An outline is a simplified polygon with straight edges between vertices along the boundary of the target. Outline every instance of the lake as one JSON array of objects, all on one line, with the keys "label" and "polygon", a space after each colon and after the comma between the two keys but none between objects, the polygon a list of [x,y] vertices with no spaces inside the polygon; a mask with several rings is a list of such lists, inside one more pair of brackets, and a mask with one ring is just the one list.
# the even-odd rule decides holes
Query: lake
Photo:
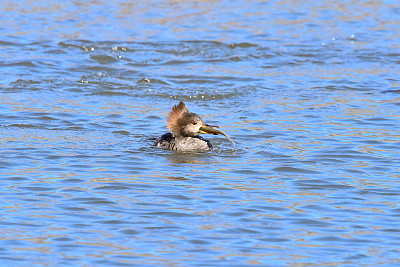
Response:
[{"label": "lake", "polygon": [[[173,1],[16,1],[0,5],[0,71],[2,79],[0,83],[0,197],[1,209],[0,262],[2,266],[336,266],[398,266],[400,257],[400,162],[399,158],[400,128],[400,4],[396,1]],[[184,101],[190,110],[199,114],[209,124],[216,125],[237,143],[236,150],[224,136],[204,135],[214,146],[214,151],[203,153],[183,153],[160,149],[152,145],[155,139],[168,131],[165,124],[167,113],[180,101]]]}]

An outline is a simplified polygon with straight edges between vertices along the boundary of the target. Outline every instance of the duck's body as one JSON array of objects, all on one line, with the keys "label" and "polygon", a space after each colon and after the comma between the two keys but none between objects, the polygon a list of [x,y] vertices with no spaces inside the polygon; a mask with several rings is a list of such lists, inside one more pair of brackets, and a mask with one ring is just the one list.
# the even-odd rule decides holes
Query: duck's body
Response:
[{"label": "duck's body", "polygon": [[155,142],[154,146],[155,145],[167,149],[179,151],[207,151],[212,150],[212,144],[207,140],[200,136],[192,137],[183,137],[181,136],[175,137],[171,134],[173,133],[167,133],[163,135]]},{"label": "duck's body", "polygon": [[198,114],[190,112],[182,101],[179,104],[174,106],[168,116],[167,123],[167,127],[170,132],[162,135],[153,145],[167,149],[179,151],[207,151],[212,150],[212,146],[210,142],[198,135],[202,133],[213,133],[208,130],[213,128],[204,123],[200,116]]}]

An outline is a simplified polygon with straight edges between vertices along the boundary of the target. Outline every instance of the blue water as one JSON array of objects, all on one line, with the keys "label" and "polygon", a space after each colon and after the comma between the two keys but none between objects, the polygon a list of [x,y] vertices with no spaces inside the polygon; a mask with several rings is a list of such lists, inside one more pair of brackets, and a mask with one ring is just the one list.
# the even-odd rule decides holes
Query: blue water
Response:
[{"label": "blue water", "polygon": [[[58,2],[54,1],[15,2],[0,4],[0,137],[0,205],[0,262],[2,266],[282,266],[398,266],[400,257],[399,197],[400,182],[399,140],[400,134],[400,37],[400,5],[395,1],[249,1],[121,1]],[[165,119],[172,106],[182,101],[209,124],[217,125],[237,143],[237,149],[223,136],[204,136],[214,145],[214,150],[206,153],[179,153],[152,147],[154,140],[166,132]]]}]

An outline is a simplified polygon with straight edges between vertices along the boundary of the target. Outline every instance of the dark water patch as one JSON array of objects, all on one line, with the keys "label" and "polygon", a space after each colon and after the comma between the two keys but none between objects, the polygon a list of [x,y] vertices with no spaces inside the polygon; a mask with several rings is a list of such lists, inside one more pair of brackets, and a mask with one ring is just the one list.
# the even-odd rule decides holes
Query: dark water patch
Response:
[{"label": "dark water patch", "polygon": [[329,182],[321,180],[300,180],[302,181],[297,181],[293,182],[295,185],[302,189],[309,190],[344,190],[355,189],[351,186]]},{"label": "dark water patch", "polygon": [[132,235],[138,235],[141,233],[133,229],[124,229],[126,230],[121,230],[121,232],[122,234],[131,236]]},{"label": "dark water patch", "polygon": [[247,229],[238,227],[239,228],[233,228],[221,230],[219,232],[222,234],[244,234],[257,235],[262,233],[259,231]]},{"label": "dark water patch", "polygon": [[76,40],[74,41],[62,41],[58,43],[58,45],[64,48],[77,48],[80,50],[87,52],[92,49],[89,48],[94,48],[94,43],[90,41],[84,40]]},{"label": "dark water patch", "polygon": [[118,131],[114,131],[113,134],[121,135],[128,136],[131,134],[129,131],[120,130]]},{"label": "dark water patch", "polygon": [[270,243],[270,242],[273,243],[290,242],[290,239],[282,238],[271,237],[267,238],[262,238],[261,240],[265,242]]},{"label": "dark water patch", "polygon": [[[22,61],[7,63],[2,63],[2,67],[27,67],[34,68],[39,66],[39,64],[35,64],[33,61],[29,61],[26,60]],[[14,84],[19,80],[13,83]]]},{"label": "dark water patch", "polygon": [[76,198],[70,199],[70,201],[79,202],[79,203],[95,205],[108,205],[117,204],[114,202],[103,198],[93,197],[86,198],[82,197],[80,197]]},{"label": "dark water patch", "polygon": [[249,175],[262,175],[265,173],[258,171],[257,171],[250,169],[235,169],[237,170],[232,170],[232,173],[238,174]]},{"label": "dark water patch", "polygon": [[343,171],[348,172],[354,174],[364,174],[367,172],[356,169],[340,169]]},{"label": "dark water patch", "polygon": [[208,245],[212,243],[210,242],[209,242],[206,240],[197,239],[194,239],[187,241],[191,244],[195,245],[199,245],[203,246],[204,245]]},{"label": "dark water patch", "polygon": [[292,223],[296,225],[302,225],[305,227],[328,227],[332,225],[330,222],[320,220],[308,219],[290,219],[291,223]]},{"label": "dark water patch", "polygon": [[51,191],[55,191],[55,188],[49,187],[32,186],[28,187],[24,186],[26,187],[19,187],[20,190],[23,190],[36,192]]},{"label": "dark water patch", "polygon": [[63,209],[76,212],[82,212],[80,211],[84,212],[89,210],[87,208],[77,207],[75,207],[71,206],[73,207],[66,206],[68,207],[63,207]]},{"label": "dark water patch", "polygon": [[43,52],[47,54],[58,55],[65,55],[68,53],[64,50],[60,49],[51,48],[45,51]]},{"label": "dark water patch", "polygon": [[109,55],[99,54],[101,55],[91,55],[90,58],[100,64],[104,65],[111,64],[117,62],[118,62],[119,59]]},{"label": "dark water patch", "polygon": [[152,216],[161,216],[169,218],[173,218],[177,217],[177,218],[181,217],[186,218],[192,218],[199,217],[201,216],[193,213],[183,212],[182,212],[162,211],[158,212],[153,212],[145,213],[141,216],[147,217]]},{"label": "dark water patch", "polygon": [[384,195],[391,196],[398,196],[400,193],[395,190],[396,189],[382,188],[377,189],[371,188],[369,189],[364,189],[359,191],[359,194],[362,195],[381,195],[386,196]]},{"label": "dark water patch", "polygon": [[[20,221],[22,222],[14,222],[4,221],[0,221],[0,225],[3,225],[3,227],[15,226],[18,227],[43,227],[36,224],[27,222]],[[12,242],[11,240],[10,242]]]},{"label": "dark water patch", "polygon": [[396,93],[394,94],[400,93],[400,89],[394,89],[390,90],[386,90],[382,92],[384,93]]},{"label": "dark water patch", "polygon": [[13,166],[19,165],[15,162],[5,161],[1,160],[3,161],[0,161],[0,166],[5,167],[9,167],[15,165]]},{"label": "dark water patch", "polygon": [[321,159],[329,158],[343,160],[373,160],[378,158],[368,153],[363,152],[352,149],[342,148],[339,147],[335,150],[329,149],[321,151],[319,151],[315,157],[318,158],[323,158]]},{"label": "dark water patch", "polygon": [[32,80],[18,79],[10,83],[10,86],[14,88],[24,88],[29,87],[31,89],[36,85],[40,84],[42,82],[34,80]]},{"label": "dark water patch", "polygon": [[277,167],[273,169],[272,170],[272,171],[288,173],[302,173],[311,174],[315,174],[319,173],[318,171],[310,169],[306,169],[294,167],[287,166],[283,166],[281,167]]},{"label": "dark water patch", "polygon": [[122,92],[108,91],[99,91],[97,92],[91,93],[90,95],[108,96],[125,96],[130,94]]},{"label": "dark water patch", "polygon": [[193,199],[190,197],[179,195],[162,195],[162,197],[163,197],[174,200],[179,201],[188,201]]},{"label": "dark water patch", "polygon": [[7,47],[11,46],[12,47],[21,47],[26,45],[26,44],[16,41],[12,41],[0,40],[0,45]]},{"label": "dark water patch", "polygon": [[[30,179],[28,178],[17,176],[13,176],[15,177],[8,177],[3,179],[3,180],[18,181],[18,182],[25,181],[30,181]],[[0,165],[1,166],[2,166],[1,162]]]},{"label": "dark water patch", "polygon": [[55,237],[57,238],[53,238],[52,241],[59,242],[67,242],[74,241],[74,240],[73,238],[65,237]]},{"label": "dark water patch", "polygon": [[149,79],[147,78],[141,78],[143,79],[139,79],[136,83],[141,84],[148,84],[152,83],[150,84],[163,85],[170,85],[169,83],[163,80],[158,79],[154,78]]},{"label": "dark water patch", "polygon": [[113,191],[126,190],[130,190],[131,188],[126,186],[110,185],[106,186],[105,186],[94,188],[96,190],[105,191],[109,192],[107,191]]},{"label": "dark water patch", "polygon": [[33,259],[25,258],[26,259],[16,256],[0,256],[0,259],[4,261],[5,262],[9,261],[12,262],[31,262],[32,260]]},{"label": "dark water patch", "polygon": [[129,224],[129,222],[127,222],[119,220],[109,220],[105,221],[98,221],[93,223],[105,224],[110,225],[114,225]]}]

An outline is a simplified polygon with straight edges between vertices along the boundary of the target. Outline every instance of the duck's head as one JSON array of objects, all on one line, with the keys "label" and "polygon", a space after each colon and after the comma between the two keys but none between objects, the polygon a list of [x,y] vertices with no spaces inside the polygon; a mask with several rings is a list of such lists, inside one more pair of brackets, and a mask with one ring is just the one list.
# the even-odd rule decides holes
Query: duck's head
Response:
[{"label": "duck's head", "polygon": [[170,112],[168,116],[167,123],[167,127],[171,133],[175,136],[192,137],[198,136],[199,134],[204,133],[217,134],[211,130],[214,128],[204,123],[202,119],[198,114],[190,112],[181,100],[180,103],[174,106]]}]

